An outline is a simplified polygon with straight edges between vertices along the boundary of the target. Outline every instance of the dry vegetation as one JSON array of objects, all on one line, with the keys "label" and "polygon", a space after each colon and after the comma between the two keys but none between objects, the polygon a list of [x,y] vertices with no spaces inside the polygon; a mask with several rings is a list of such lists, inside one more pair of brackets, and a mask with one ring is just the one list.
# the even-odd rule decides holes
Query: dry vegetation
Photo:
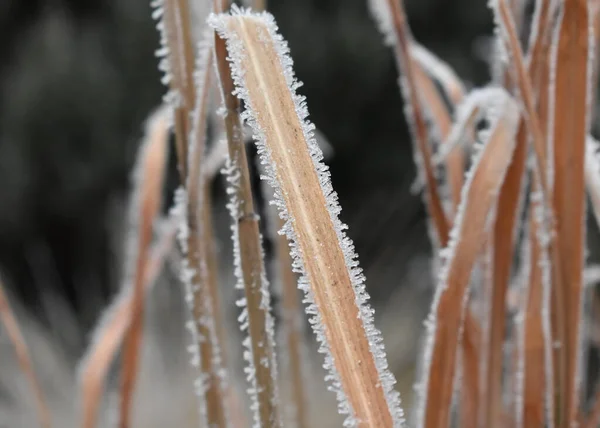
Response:
[{"label": "dry vegetation", "polygon": [[[595,338],[583,326],[599,323],[583,310],[586,282],[585,249],[587,196],[595,218],[600,219],[600,159],[590,130],[596,94],[599,3],[594,0],[535,0],[533,17],[524,13],[526,1],[490,0],[497,27],[497,52],[492,63],[494,79],[488,86],[468,90],[450,68],[413,39],[401,0],[371,0],[371,10],[396,58],[405,105],[437,263],[435,296],[426,325],[416,405],[404,414],[379,331],[375,328],[363,277],[352,245],[338,216],[340,209],[302,96],[298,95],[290,55],[271,15],[237,9],[224,13],[228,2],[215,0],[208,21],[193,21],[187,0],[164,0],[155,6],[163,43],[161,68],[170,89],[163,107],[148,120],[147,135],[139,156],[125,276],[121,292],[102,320],[79,370],[80,428],[96,427],[107,373],[121,347],[120,398],[117,411],[119,428],[130,427],[143,333],[145,299],[179,230],[179,249],[184,257],[181,279],[187,294],[200,424],[212,427],[248,426],[228,359],[212,229],[210,183],[216,171],[213,156],[222,146],[207,144],[207,126],[215,82],[223,104],[219,114],[228,144],[227,176],[237,287],[242,291],[240,325],[246,336],[243,343],[250,411],[254,427],[308,426],[308,404],[302,353],[302,314],[307,314],[325,361],[328,381],[348,426],[373,427],[474,428],[597,427],[600,422],[600,394],[588,398],[583,360]],[[284,346],[275,341],[264,255],[245,145],[245,125],[250,128],[261,158],[261,173],[268,184],[277,215],[270,219],[276,241],[277,281],[282,286]],[[52,420],[17,322],[0,288],[0,314],[35,400],[40,426],[50,428]],[[161,197],[169,130],[173,127],[181,186],[168,228],[153,232]],[[275,350],[287,356],[289,372],[277,373]],[[194,50],[193,26],[203,27],[204,40]],[[281,393],[281,377],[291,379],[292,392]],[[302,310],[298,287],[306,298]]]}]

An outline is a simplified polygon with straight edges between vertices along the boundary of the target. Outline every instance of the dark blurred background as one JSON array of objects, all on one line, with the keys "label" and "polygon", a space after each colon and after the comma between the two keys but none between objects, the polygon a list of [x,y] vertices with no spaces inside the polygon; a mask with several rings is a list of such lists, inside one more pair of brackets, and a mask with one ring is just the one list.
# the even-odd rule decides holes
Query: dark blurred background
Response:
[{"label": "dark blurred background", "polygon": [[[145,117],[159,104],[165,89],[160,83],[155,54],[159,40],[148,0],[0,0],[0,268],[10,289],[42,320],[47,319],[48,300],[60,295],[86,332],[119,284],[121,233],[129,190],[129,179]],[[305,84],[301,91],[307,98],[312,120],[328,138],[335,152],[329,162],[343,210],[342,219],[349,224],[374,300],[386,299],[408,270],[408,262],[417,254],[427,255],[429,247],[421,198],[409,193],[415,174],[397,83],[397,71],[390,50],[386,48],[367,10],[366,0],[270,0],[269,6],[291,48],[297,75]],[[486,38],[491,32],[491,15],[484,0],[406,0],[411,25],[417,39],[451,64],[462,78],[475,85],[488,80],[487,66],[483,58]],[[223,203],[223,194],[217,191],[218,203]]]}]

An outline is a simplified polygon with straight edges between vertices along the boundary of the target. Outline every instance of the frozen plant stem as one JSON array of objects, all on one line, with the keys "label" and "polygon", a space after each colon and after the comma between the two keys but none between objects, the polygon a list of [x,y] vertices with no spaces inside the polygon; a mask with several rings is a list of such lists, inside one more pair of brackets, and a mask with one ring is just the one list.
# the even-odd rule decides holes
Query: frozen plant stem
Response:
[{"label": "frozen plant stem", "polygon": [[559,257],[555,260],[560,278],[556,278],[558,287],[562,289],[562,300],[557,300],[557,311],[562,308],[564,327],[564,340],[560,344],[562,359],[557,362],[563,378],[556,408],[557,426],[574,426],[578,417],[579,399],[579,366],[581,311],[585,240],[585,188],[584,169],[586,137],[589,127],[588,101],[592,92],[590,88],[592,65],[589,4],[587,0],[565,0],[558,21],[558,28],[552,42],[555,47],[551,59],[554,70],[554,93],[556,110],[551,118],[554,146],[554,183],[552,197],[556,219],[555,242]]},{"label": "frozen plant stem", "polygon": [[18,363],[29,384],[31,391],[34,395],[35,407],[39,423],[41,428],[51,428],[51,416],[43,391],[35,373],[28,348],[24,339],[20,328],[12,310],[7,297],[4,291],[4,286],[0,281],[0,322],[4,327],[10,341],[14,347]]},{"label": "frozen plant stem", "polygon": [[498,194],[513,156],[515,145],[515,134],[519,118],[517,106],[505,91],[498,89],[489,89],[489,103],[498,102],[489,109],[496,113],[487,139],[475,158],[462,194],[461,203],[447,250],[448,257],[441,273],[428,323],[428,337],[425,352],[425,364],[422,381],[420,403],[418,409],[418,426],[428,428],[445,428],[449,426],[451,404],[458,346],[460,342],[460,332],[470,277],[475,262],[483,248],[488,232],[488,220],[496,206]]},{"label": "frozen plant stem", "polygon": [[[275,206],[269,204],[267,211],[269,215],[268,220],[276,252],[277,274],[282,296],[282,308],[281,315],[283,322],[282,328],[285,339],[286,352],[281,358],[287,358],[291,388],[291,400],[290,407],[292,420],[297,428],[308,428],[308,411],[305,394],[305,383],[302,371],[303,319],[303,310],[297,285],[298,279],[292,268],[293,261],[290,255],[286,235],[277,233],[284,227],[285,223],[279,216]],[[253,10],[257,12],[265,10],[267,5],[267,0],[253,0]],[[269,186],[263,185],[266,195],[269,195],[268,200],[272,200],[274,196]]]},{"label": "frozen plant stem", "polygon": [[[132,287],[123,287],[108,308],[104,311],[101,320],[92,335],[92,341],[81,360],[78,375],[79,391],[81,398],[81,428],[95,428],[107,374],[111,364],[117,352],[130,323],[132,315],[133,297]],[[144,291],[147,295],[154,285],[166,258],[173,248],[177,229],[181,218],[172,211],[166,225],[153,249],[149,267],[144,280]]]},{"label": "frozen plant stem", "polygon": [[225,389],[220,351],[223,346],[217,333],[217,325],[222,320],[215,318],[220,312],[218,305],[218,292],[213,272],[208,271],[216,266],[209,261],[209,247],[212,243],[207,238],[213,235],[206,232],[212,225],[206,223],[207,217],[205,209],[206,199],[209,195],[205,190],[207,178],[204,174],[202,168],[206,144],[207,118],[207,107],[210,88],[210,80],[212,57],[208,42],[212,33],[207,33],[208,39],[200,50],[198,57],[197,78],[197,93],[192,121],[192,131],[190,137],[188,172],[186,187],[187,200],[186,211],[186,232],[183,237],[187,240],[183,246],[186,250],[186,263],[190,274],[186,278],[189,296],[191,300],[192,321],[196,330],[195,338],[199,359],[202,386],[200,392],[206,422],[212,428],[226,428],[224,393]]},{"label": "frozen plant stem", "polygon": [[278,399],[276,389],[276,374],[271,322],[269,310],[269,296],[265,281],[263,252],[259,228],[259,217],[254,208],[249,171],[240,116],[240,102],[234,94],[235,89],[227,56],[226,42],[215,33],[215,53],[225,111],[224,116],[229,152],[229,158],[232,170],[230,177],[235,177],[235,182],[232,182],[233,192],[232,199],[234,219],[238,242],[234,243],[238,250],[243,283],[245,293],[252,361],[250,370],[255,370],[255,389],[258,418],[261,427],[275,427],[280,425],[279,418]]},{"label": "frozen plant stem", "polygon": [[[308,409],[306,401],[302,357],[304,331],[302,327],[303,320],[303,308],[299,297],[298,278],[292,267],[293,261],[289,252],[289,247],[286,236],[277,232],[284,228],[285,222],[279,217],[276,207],[270,204],[266,208],[270,236],[275,246],[276,279],[281,297],[280,315],[282,319],[283,347],[286,351],[279,354],[280,359],[286,362],[288,367],[287,380],[291,387],[291,403],[286,403],[288,415],[297,428],[308,428]],[[274,200],[273,189],[263,180],[262,189],[267,200]],[[265,172],[260,164],[261,173]]]},{"label": "frozen plant stem", "polygon": [[283,229],[291,241],[295,269],[304,274],[299,284],[307,292],[308,312],[313,315],[311,322],[326,355],[326,366],[330,371],[329,377],[338,395],[341,410],[350,413],[345,425],[378,428],[398,427],[403,425],[403,415],[397,393],[392,390],[396,379],[387,370],[387,363],[380,335],[373,325],[373,311],[367,304],[367,296],[352,244],[345,236],[344,228],[337,216],[340,209],[331,185],[327,169],[321,162],[322,154],[313,136],[313,126],[303,120],[308,114],[302,97],[294,93],[299,84],[294,77],[286,44],[276,32],[277,28],[272,17],[265,13],[256,15],[235,11],[232,16],[224,15],[213,16],[210,21],[226,42],[238,94],[243,99],[247,108],[244,114],[253,129],[261,157],[271,184],[275,189],[275,200],[281,215],[287,221]]},{"label": "frozen plant stem", "polygon": [[131,411],[138,369],[144,321],[145,285],[148,270],[150,266],[150,247],[152,242],[154,221],[160,207],[162,192],[163,176],[166,162],[168,135],[168,130],[166,114],[164,109],[149,119],[146,139],[142,144],[140,151],[134,198],[135,220],[139,222],[132,240],[129,244],[134,246],[130,263],[132,283],[125,285],[132,287],[132,294],[131,319],[126,334],[123,351],[121,373],[121,396],[118,427],[123,428],[129,428],[131,421]]},{"label": "frozen plant stem", "polygon": [[188,136],[191,130],[191,126],[189,113],[193,110],[195,98],[194,79],[194,53],[191,29],[189,0],[155,0],[156,11],[154,16],[160,18],[157,28],[160,30],[162,47],[158,54],[164,56],[159,67],[166,74],[162,81],[169,84],[171,90],[168,99],[174,110],[174,121],[175,139],[178,161],[178,167],[182,183],[187,175],[187,162]]},{"label": "frozen plant stem", "polygon": [[379,13],[387,15],[379,18],[390,22],[383,25],[387,32],[387,36],[393,43],[398,70],[402,75],[400,79],[400,86],[404,101],[405,114],[415,145],[414,149],[416,162],[420,177],[424,182],[426,188],[425,199],[433,224],[437,240],[436,244],[441,247],[445,247],[449,233],[449,223],[445,213],[437,185],[433,164],[428,132],[422,106],[419,99],[418,76],[416,62],[411,55],[411,47],[414,43],[403,6],[403,0],[371,0],[375,2],[381,2]]}]

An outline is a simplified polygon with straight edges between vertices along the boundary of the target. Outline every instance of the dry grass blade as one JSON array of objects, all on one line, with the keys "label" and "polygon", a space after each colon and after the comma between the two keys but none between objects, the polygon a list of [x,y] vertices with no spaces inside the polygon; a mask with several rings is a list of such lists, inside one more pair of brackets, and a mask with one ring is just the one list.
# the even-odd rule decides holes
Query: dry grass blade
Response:
[{"label": "dry grass blade", "polygon": [[195,99],[194,76],[194,51],[192,39],[190,6],[188,0],[155,0],[153,4],[155,8],[154,17],[160,19],[158,27],[161,33],[161,48],[158,54],[164,57],[159,67],[165,74],[162,83],[169,84],[171,92],[165,99],[174,107],[174,124],[179,172],[184,183],[187,172],[187,162],[188,136],[191,130],[191,126],[189,112],[193,111]]},{"label": "dry grass blade", "polygon": [[[528,133],[522,118],[517,135],[517,146],[514,157],[501,190],[498,205],[498,212],[494,229],[493,275],[492,302],[490,330],[490,343],[487,378],[488,399],[484,406],[485,422],[487,426],[491,427],[499,421],[502,407],[503,350],[507,310],[506,305],[506,299],[514,253],[514,240],[519,203],[521,199],[527,154]],[[547,55],[549,44],[548,17],[550,9],[549,1],[543,0],[537,3],[537,8],[533,25],[535,34],[530,38],[529,57],[527,72],[533,82],[536,77],[542,77],[545,54]],[[546,114],[540,120],[540,127],[545,124]],[[538,113],[540,108],[545,108],[538,103]],[[546,158],[546,150],[544,150],[544,158]],[[513,2],[513,12],[516,6]],[[517,52],[516,57],[520,57]]]},{"label": "dry grass blade", "polygon": [[[452,127],[452,122],[450,114],[435,84],[419,61],[415,61],[414,76],[421,100],[421,103],[426,106],[439,133],[441,141],[446,143]],[[460,202],[460,193],[463,185],[464,165],[463,155],[461,150],[451,150],[449,154],[445,157],[447,168],[447,177],[450,184],[450,189],[452,200],[452,217]]]},{"label": "dry grass blade", "polygon": [[218,291],[215,279],[216,272],[209,270],[217,268],[209,259],[210,246],[215,244],[206,238],[212,238],[210,216],[210,202],[205,199],[211,195],[207,190],[207,178],[203,170],[203,162],[206,148],[207,112],[210,87],[210,76],[212,71],[211,32],[207,32],[198,54],[196,73],[196,84],[197,92],[194,111],[192,117],[192,130],[189,141],[188,160],[188,174],[186,182],[184,199],[186,216],[185,221],[181,223],[181,244],[185,254],[184,268],[186,272],[184,279],[190,304],[194,329],[194,348],[199,354],[199,368],[202,381],[201,414],[206,418],[205,423],[212,427],[227,427],[224,396],[226,389],[221,354],[223,336],[218,334],[217,327],[221,323]]},{"label": "dry grass blade", "polygon": [[[298,296],[297,278],[292,269],[292,260],[290,256],[286,236],[278,235],[276,245],[280,279],[282,287],[283,299],[282,305],[284,318],[284,328],[287,334],[286,340],[288,348],[289,366],[291,377],[294,422],[298,428],[308,428],[308,412],[305,393],[304,380],[302,372],[302,355],[301,351],[303,332],[301,325],[303,320],[301,314],[302,309],[301,302]],[[277,226],[279,230],[284,226],[284,222],[278,218]]]},{"label": "dry grass blade", "polygon": [[540,183],[545,197],[547,197],[549,188],[548,180],[546,174],[547,169],[546,142],[545,134],[541,126],[536,107],[536,102],[529,72],[525,65],[523,55],[512,12],[507,4],[507,0],[494,0],[491,2],[500,32],[507,49],[510,53],[512,61],[511,70],[514,76],[514,80],[519,90],[519,94],[523,104],[526,122],[533,141],[533,146],[535,151],[538,170],[542,172],[540,179]]},{"label": "dry grass blade", "polygon": [[312,135],[313,126],[303,122],[307,114],[302,97],[295,95],[296,84],[287,51],[269,14],[255,15],[236,13],[231,16],[214,17],[213,23],[227,40],[227,46],[233,66],[237,94],[243,98],[248,109],[245,114],[258,138],[259,150],[269,177],[276,190],[276,201],[282,215],[289,220],[283,229],[291,240],[296,268],[302,271],[304,278],[300,284],[307,290],[309,302],[313,299],[315,304],[307,310],[314,315],[313,324],[318,338],[330,352],[326,357],[326,365],[332,370],[328,378],[333,379],[342,406],[350,415],[349,424],[364,427],[390,427],[403,425],[403,418],[398,396],[392,389],[395,382],[387,367],[379,333],[372,324],[372,310],[366,306],[366,295],[351,243],[344,236],[343,227],[337,218],[339,208],[333,195],[326,167],[320,162],[322,154]]},{"label": "dry grass blade", "polygon": [[463,102],[456,107],[455,120],[447,139],[436,154],[434,158],[434,164],[439,164],[446,161],[449,155],[454,151],[459,150],[463,150],[462,143],[467,136],[474,133],[476,122],[480,114],[480,108],[479,101],[475,95],[478,93],[474,91],[467,96]]},{"label": "dry grass blade", "polygon": [[[432,81],[424,82],[423,73],[426,73],[440,84],[449,100],[455,108],[462,103],[466,92],[463,84],[450,67],[423,46],[413,42],[411,48],[411,55],[415,63],[416,78],[420,93],[426,103],[432,111],[443,143],[448,143],[452,125],[450,115],[440,94]],[[464,181],[464,170],[465,166],[464,151],[460,148],[454,146],[447,149],[445,160],[447,172],[447,179],[450,185],[453,208],[452,216],[459,205],[461,191]]]},{"label": "dry grass blade", "polygon": [[515,147],[515,134],[519,119],[517,106],[504,91],[499,89],[494,96],[499,101],[497,122],[493,123],[490,135],[474,163],[464,188],[460,208],[453,231],[453,238],[448,247],[448,258],[441,274],[430,316],[429,336],[425,357],[426,364],[422,388],[423,395],[418,412],[418,426],[429,428],[446,428],[449,422],[455,367],[465,299],[472,269],[486,239],[489,215],[493,212],[498,196],[499,191],[512,158]]},{"label": "dry grass blade", "polygon": [[497,212],[493,230],[493,237],[494,247],[492,253],[492,266],[493,276],[492,280],[489,343],[486,379],[487,401],[483,403],[484,425],[491,428],[497,425],[503,411],[502,404],[503,353],[507,309],[506,304],[506,299],[513,259],[515,233],[517,222],[519,204],[521,200],[527,155],[527,133],[522,121],[517,132],[516,148],[498,198]]},{"label": "dry grass blade", "polygon": [[[106,375],[130,323],[133,303],[133,295],[131,287],[124,287],[106,311],[96,330],[93,334],[91,345],[82,359],[78,372],[82,401],[81,428],[95,428],[103,392]],[[152,254],[148,270],[144,281],[145,293],[146,295],[155,283],[166,257],[171,251],[175,241],[177,228],[181,219],[176,215],[172,215],[169,220],[158,241]]]},{"label": "dry grass blade", "polygon": [[555,109],[553,118],[554,170],[553,202],[556,219],[556,242],[560,275],[558,287],[562,288],[562,300],[557,303],[563,307],[565,330],[564,342],[560,343],[564,350],[564,359],[560,362],[564,379],[557,409],[558,422],[561,427],[575,423],[578,413],[578,367],[579,331],[581,311],[582,275],[584,259],[585,203],[584,169],[586,138],[588,127],[588,104],[591,66],[589,24],[590,18],[587,0],[565,0],[559,18],[559,26],[553,41],[555,51],[553,56],[555,105],[561,107]]},{"label": "dry grass blade", "polygon": [[[288,383],[291,387],[290,402],[286,404],[286,414],[297,428],[308,428],[308,420],[309,414],[305,386],[305,374],[303,374],[303,340],[304,336],[303,321],[303,309],[298,288],[298,277],[292,267],[293,263],[286,236],[278,233],[285,225],[284,221],[280,218],[276,207],[270,204],[266,209],[270,235],[275,247],[275,275],[282,301],[279,314],[282,320],[281,330],[283,336],[281,358],[287,367],[287,373]],[[263,180],[262,187],[265,200],[269,201],[274,199],[273,189]],[[265,173],[264,168],[259,164],[260,173]]]},{"label": "dry grass blade", "polygon": [[229,176],[232,198],[230,206],[234,220],[234,237],[236,269],[241,268],[241,279],[245,292],[245,296],[250,346],[250,372],[255,373],[248,378],[253,384],[251,397],[255,414],[255,423],[267,427],[280,426],[276,380],[275,355],[273,339],[273,321],[270,314],[269,294],[265,276],[262,244],[259,232],[259,217],[255,212],[252,194],[248,164],[243,137],[243,131],[240,119],[240,103],[235,95],[225,40],[215,33],[215,52],[225,110],[225,122],[229,151],[230,172]]},{"label": "dry grass blade", "polygon": [[434,79],[439,83],[452,104],[455,106],[462,102],[466,94],[466,89],[463,83],[448,64],[443,61],[430,51],[423,46],[413,41],[411,48],[411,53],[412,57],[416,62],[422,68]]},{"label": "dry grass blade", "polygon": [[36,411],[39,423],[41,428],[51,428],[51,415],[43,391],[35,373],[28,348],[15,316],[11,308],[8,298],[5,293],[3,284],[0,281],[0,321],[6,331],[9,340],[14,347],[20,369],[26,377],[34,397]]},{"label": "dry grass blade", "polygon": [[478,424],[480,388],[480,374],[477,368],[480,367],[481,331],[480,326],[470,310],[467,310],[465,314],[464,329],[464,336],[461,344],[462,354],[462,382],[460,412],[460,423],[462,428],[477,428]]},{"label": "dry grass blade", "polygon": [[[305,387],[305,377],[303,373],[302,348],[303,344],[303,310],[297,285],[298,279],[292,268],[293,261],[290,255],[286,236],[278,233],[286,224],[279,216],[277,210],[273,205],[267,208],[269,226],[271,234],[271,238],[274,242],[276,253],[275,257],[276,265],[276,280],[279,284],[282,302],[280,314],[282,320],[281,330],[284,337],[283,341],[286,352],[280,352],[280,358],[284,359],[288,369],[287,374],[291,388],[290,403],[286,405],[290,419],[297,428],[308,428],[308,412]],[[272,200],[274,196],[271,188],[267,188],[266,182],[262,183],[267,200]]]},{"label": "dry grass blade", "polygon": [[415,142],[414,154],[419,173],[419,178],[423,180],[426,188],[425,198],[432,221],[439,246],[444,247],[447,243],[449,231],[449,225],[440,196],[433,167],[431,148],[429,144],[429,137],[425,119],[422,108],[420,104],[416,62],[411,54],[411,48],[414,44],[403,7],[403,0],[371,0],[372,12],[379,21],[383,32],[387,39],[393,42],[398,71],[402,73],[400,88],[404,98],[405,114],[412,137],[411,141]]},{"label": "dry grass blade", "polygon": [[522,422],[521,426],[529,428],[543,428],[545,424],[545,402],[547,383],[552,379],[546,379],[545,360],[545,337],[543,321],[543,307],[544,303],[543,290],[543,267],[544,259],[543,254],[545,250],[540,242],[539,217],[539,202],[532,201],[529,225],[529,276],[525,302],[521,310],[524,333],[523,340],[524,351],[523,358],[523,383]]},{"label": "dry grass blade", "polygon": [[168,120],[166,111],[162,110],[149,119],[146,142],[144,141],[139,155],[138,174],[134,198],[138,199],[134,205],[134,212],[139,222],[131,245],[135,246],[132,252],[132,293],[131,320],[125,337],[121,373],[121,397],[119,417],[119,428],[127,428],[130,423],[131,408],[138,368],[144,317],[144,287],[150,263],[150,248],[152,240],[154,222],[160,207],[162,192],[163,178],[168,148]]}]

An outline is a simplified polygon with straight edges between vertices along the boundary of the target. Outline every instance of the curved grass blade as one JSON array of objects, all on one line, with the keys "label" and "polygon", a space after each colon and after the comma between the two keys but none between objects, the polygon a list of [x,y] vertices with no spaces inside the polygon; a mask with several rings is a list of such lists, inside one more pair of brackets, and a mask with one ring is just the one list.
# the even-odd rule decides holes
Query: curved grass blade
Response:
[{"label": "curved grass blade", "polygon": [[417,410],[418,426],[429,428],[444,428],[448,426],[451,406],[452,392],[462,321],[471,271],[485,241],[489,226],[489,217],[494,211],[500,189],[513,156],[515,145],[515,134],[519,119],[517,106],[506,92],[499,88],[489,90],[489,101],[493,103],[496,116],[492,118],[491,130],[475,159],[463,191],[460,208],[446,253],[446,260],[440,277],[428,323],[428,340],[424,357],[426,365],[420,387],[421,400]]},{"label": "curved grass blade", "polygon": [[125,336],[121,371],[121,396],[119,416],[119,428],[127,428],[130,423],[131,407],[138,370],[144,315],[145,282],[150,264],[150,249],[153,233],[153,226],[159,210],[162,197],[162,187],[168,149],[168,122],[166,113],[163,109],[149,119],[147,129],[147,138],[142,144],[139,155],[133,206],[133,218],[136,225],[134,235],[128,244],[131,245],[129,256],[131,265],[126,273],[127,285],[131,280],[132,292],[131,320]]},{"label": "curved grass blade", "polygon": [[41,428],[51,428],[51,414],[41,386],[36,375],[28,348],[16,318],[11,308],[8,298],[5,293],[3,284],[0,281],[0,321],[6,331],[9,340],[13,345],[19,366],[21,370],[28,382],[34,397],[35,407],[39,423]]}]

